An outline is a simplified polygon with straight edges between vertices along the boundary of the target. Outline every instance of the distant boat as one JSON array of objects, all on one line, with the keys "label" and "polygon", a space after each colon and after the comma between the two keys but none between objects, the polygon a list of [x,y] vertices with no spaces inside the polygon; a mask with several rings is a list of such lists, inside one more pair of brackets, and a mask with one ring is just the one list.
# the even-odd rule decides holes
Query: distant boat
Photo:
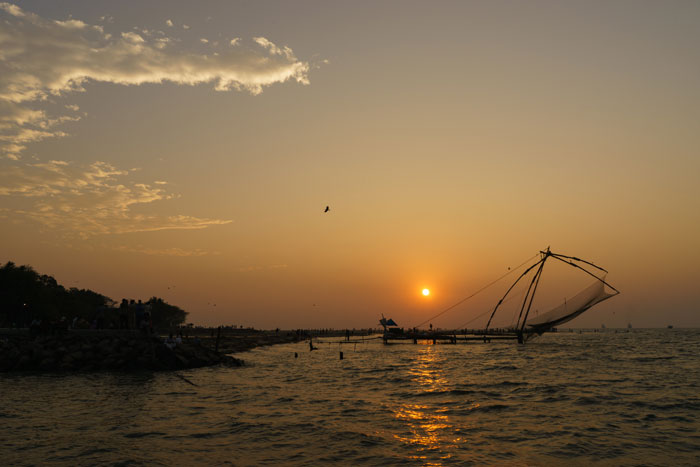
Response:
[{"label": "distant boat", "polygon": [[602,324],[601,327],[601,329],[606,329],[606,325],[604,324]]},{"label": "distant boat", "polygon": [[631,323],[628,323],[627,327],[628,329],[632,329],[632,327]]},{"label": "distant boat", "polygon": [[667,328],[669,329],[673,329],[673,325],[668,325]]}]

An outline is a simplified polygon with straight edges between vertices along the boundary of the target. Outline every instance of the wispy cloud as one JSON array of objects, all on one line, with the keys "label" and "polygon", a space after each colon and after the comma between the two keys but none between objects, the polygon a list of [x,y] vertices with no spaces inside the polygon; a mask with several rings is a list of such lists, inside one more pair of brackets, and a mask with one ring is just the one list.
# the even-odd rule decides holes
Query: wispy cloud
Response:
[{"label": "wispy cloud", "polygon": [[[207,54],[183,48],[181,42],[160,31],[141,30],[110,34],[100,25],[91,25],[77,19],[61,21],[46,19],[10,3],[0,3],[0,153],[16,160],[26,145],[46,138],[64,136],[65,132],[55,129],[60,123],[81,118],[77,115],[51,116],[39,108],[41,103],[54,96],[83,91],[86,83],[96,81],[127,85],[169,82],[185,85],[211,83],[217,91],[244,90],[254,94],[262,93],[264,87],[291,80],[308,85],[309,63],[297,59],[290,48],[278,46],[261,36],[246,44],[236,38],[225,47]],[[166,26],[173,26],[172,20],[166,20]]]},{"label": "wispy cloud", "polygon": [[143,254],[151,256],[165,256],[188,257],[198,257],[212,255],[220,255],[220,252],[212,252],[201,249],[191,249],[173,248],[157,249],[138,246],[134,247],[120,246],[114,249],[120,251]]},{"label": "wispy cloud", "polygon": [[23,217],[64,235],[85,238],[102,234],[119,234],[135,232],[148,232],[166,230],[203,229],[211,226],[229,224],[230,220],[203,218],[184,215],[160,216],[135,212],[135,208],[159,201],[172,199],[177,196],[166,191],[162,184],[140,183],[130,180],[133,170],[122,170],[104,162],[96,162],[87,166],[82,166],[62,161],[51,161],[36,163],[4,163],[0,174],[0,197],[4,198],[3,204],[8,206],[0,213],[0,217]]},{"label": "wispy cloud", "polygon": [[253,266],[243,267],[239,268],[239,272],[251,272],[269,270],[284,269],[288,268],[288,264],[273,264],[275,265],[259,266]]}]

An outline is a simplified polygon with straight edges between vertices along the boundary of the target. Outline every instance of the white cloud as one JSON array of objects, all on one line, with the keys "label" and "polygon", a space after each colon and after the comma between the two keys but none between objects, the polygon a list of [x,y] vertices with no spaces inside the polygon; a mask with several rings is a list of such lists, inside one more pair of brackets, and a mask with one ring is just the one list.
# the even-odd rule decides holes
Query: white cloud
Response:
[{"label": "white cloud", "polygon": [[291,80],[308,85],[309,64],[297,59],[290,48],[278,46],[263,37],[258,37],[247,47],[242,47],[238,38],[230,42],[236,46],[216,53],[206,54],[166,46],[176,38],[163,37],[162,31],[124,32],[114,36],[104,33],[102,26],[93,26],[76,19],[61,21],[48,20],[8,3],[0,3],[0,129],[0,153],[18,158],[18,148],[32,142],[51,137],[64,136],[64,132],[53,129],[58,124],[78,117],[52,117],[36,108],[49,98],[82,91],[87,83],[95,81],[127,85],[169,82],[185,85],[212,83],[216,91],[245,90],[253,94],[260,94],[264,87]]},{"label": "white cloud", "polygon": [[132,44],[141,44],[145,42],[145,40],[139,34],[132,32],[121,33],[122,38],[126,41]]},{"label": "white cloud", "polygon": [[166,192],[161,183],[138,183],[128,180],[133,171],[119,169],[105,162],[96,162],[87,166],[82,166],[63,161],[52,160],[47,162],[17,164],[5,162],[0,173],[0,194],[6,207],[3,212],[35,221],[54,232],[60,232],[67,236],[78,236],[84,238],[96,235],[167,230],[202,229],[215,225],[229,224],[230,220],[201,218],[183,215],[161,216],[142,213],[144,207],[154,202],[172,199],[177,195]]},{"label": "white cloud", "polygon": [[166,47],[168,43],[172,42],[172,39],[165,37],[161,38],[156,38],[154,41],[154,47],[158,49],[162,49]]},{"label": "white cloud", "polygon": [[281,48],[275,45],[274,43],[263,37],[256,37],[252,39],[257,43],[257,44],[266,49],[273,55],[283,56],[289,59],[293,59],[294,55],[292,50],[286,46]]},{"label": "white cloud", "polygon": [[[82,21],[73,19],[71,19],[64,21],[57,21],[59,20],[54,21],[55,24],[61,27],[69,29],[83,29],[88,27],[88,25]],[[97,30],[102,30],[98,25]]]},{"label": "white cloud", "polygon": [[3,149],[5,150],[5,155],[8,159],[13,160],[19,160],[20,158],[19,154],[26,149],[26,146],[19,144],[14,143],[10,143],[5,145]]},{"label": "white cloud", "polygon": [[0,9],[4,10],[11,15],[15,16],[16,17],[21,17],[25,16],[23,11],[18,6],[4,2],[0,4]]}]

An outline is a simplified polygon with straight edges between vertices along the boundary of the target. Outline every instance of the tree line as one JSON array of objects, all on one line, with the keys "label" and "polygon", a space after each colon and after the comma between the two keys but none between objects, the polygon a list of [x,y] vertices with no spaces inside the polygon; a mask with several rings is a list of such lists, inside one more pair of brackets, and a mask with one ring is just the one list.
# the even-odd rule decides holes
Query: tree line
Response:
[{"label": "tree line", "polygon": [[[58,283],[53,276],[39,274],[31,266],[25,265],[18,266],[10,261],[0,267],[0,327],[28,327],[32,321],[36,319],[53,323],[64,321],[72,322],[75,317],[89,324],[100,318],[104,327],[117,327],[119,322],[118,304],[109,297],[88,289],[66,288]],[[153,295],[145,304],[149,306],[154,329],[180,325],[185,322],[188,312]]]}]

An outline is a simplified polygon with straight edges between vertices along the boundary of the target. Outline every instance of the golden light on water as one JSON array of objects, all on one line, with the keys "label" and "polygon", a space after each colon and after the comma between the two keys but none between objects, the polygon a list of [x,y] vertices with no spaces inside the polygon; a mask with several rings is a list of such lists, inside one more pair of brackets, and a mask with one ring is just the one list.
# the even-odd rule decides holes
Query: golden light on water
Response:
[{"label": "golden light on water", "polygon": [[[395,409],[395,418],[402,423],[404,431],[393,436],[406,445],[412,446],[416,451],[410,459],[422,462],[426,462],[428,452],[446,450],[460,446],[464,441],[461,437],[455,436],[454,427],[447,414],[449,408],[412,403],[404,403]],[[448,381],[443,374],[441,364],[445,360],[433,348],[429,347],[419,351],[415,365],[409,371],[412,381],[425,392],[440,392],[445,391],[448,385]],[[443,465],[441,464],[425,463],[424,465]],[[444,458],[449,458],[450,454],[446,454]]]}]

